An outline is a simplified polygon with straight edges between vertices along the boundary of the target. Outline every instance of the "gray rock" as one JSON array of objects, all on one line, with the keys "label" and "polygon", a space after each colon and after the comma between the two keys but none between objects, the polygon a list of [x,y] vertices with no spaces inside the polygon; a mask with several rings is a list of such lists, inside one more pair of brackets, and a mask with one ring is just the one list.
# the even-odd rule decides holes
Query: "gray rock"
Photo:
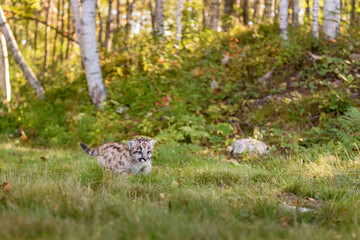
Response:
[{"label": "gray rock", "polygon": [[258,140],[249,138],[247,139],[241,139],[237,140],[233,143],[229,149],[232,153],[233,156],[236,157],[240,156],[244,151],[248,149],[248,151],[260,154],[265,154],[267,153],[269,148],[268,147],[266,144]]},{"label": "gray rock", "polygon": [[351,58],[349,59],[356,61],[360,61],[360,54],[358,53],[352,53],[349,57]]}]

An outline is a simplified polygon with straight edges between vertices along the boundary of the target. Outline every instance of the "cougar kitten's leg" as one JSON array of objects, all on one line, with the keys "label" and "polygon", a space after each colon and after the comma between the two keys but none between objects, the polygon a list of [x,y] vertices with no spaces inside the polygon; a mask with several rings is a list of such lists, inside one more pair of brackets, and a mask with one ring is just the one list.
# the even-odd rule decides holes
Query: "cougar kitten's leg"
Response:
[{"label": "cougar kitten's leg", "polygon": [[148,175],[150,173],[151,169],[151,164],[148,165],[143,168],[142,167],[141,173],[144,175]]}]

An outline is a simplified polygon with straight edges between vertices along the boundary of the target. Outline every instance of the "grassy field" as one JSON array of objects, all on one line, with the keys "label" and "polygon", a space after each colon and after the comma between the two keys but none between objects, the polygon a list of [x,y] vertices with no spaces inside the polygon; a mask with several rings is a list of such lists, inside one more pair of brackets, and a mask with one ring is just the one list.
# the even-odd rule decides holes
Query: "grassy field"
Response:
[{"label": "grassy field", "polygon": [[359,156],[350,156],[345,159],[335,155],[320,154],[313,150],[295,156],[285,155],[273,155],[250,161],[229,161],[226,156],[216,156],[199,147],[184,145],[157,145],[153,163],[153,170],[149,176],[112,175],[99,167],[97,160],[86,155],[80,150],[42,149],[25,148],[3,142],[0,147],[0,239],[305,239],[360,239],[360,197],[358,172],[360,160]]}]

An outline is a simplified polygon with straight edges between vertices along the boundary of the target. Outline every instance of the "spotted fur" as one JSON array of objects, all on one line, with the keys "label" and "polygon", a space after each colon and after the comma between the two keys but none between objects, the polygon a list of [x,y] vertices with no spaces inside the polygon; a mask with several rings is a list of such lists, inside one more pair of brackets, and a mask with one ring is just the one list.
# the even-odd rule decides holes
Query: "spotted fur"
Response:
[{"label": "spotted fur", "polygon": [[95,149],[91,149],[85,143],[80,143],[80,145],[83,149],[85,153],[91,156],[98,157],[99,164],[103,167],[111,170],[117,173],[122,172],[131,172],[135,175],[140,172],[145,175],[151,172],[151,157],[153,153],[153,149],[156,141],[154,140],[149,140],[145,138],[136,138],[129,141],[125,144],[113,142],[114,143],[107,143]]}]

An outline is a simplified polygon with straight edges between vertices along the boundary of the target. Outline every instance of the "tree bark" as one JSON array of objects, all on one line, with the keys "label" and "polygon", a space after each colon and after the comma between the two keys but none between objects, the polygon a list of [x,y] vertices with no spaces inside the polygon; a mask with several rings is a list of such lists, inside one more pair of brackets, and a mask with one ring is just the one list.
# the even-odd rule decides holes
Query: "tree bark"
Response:
[{"label": "tree bark", "polygon": [[249,10],[248,3],[249,5],[249,0],[243,0],[243,21],[245,22],[243,22],[246,27],[249,23]]},{"label": "tree bark", "polygon": [[[64,18],[65,14],[64,16],[65,6],[65,0],[60,0],[62,1],[61,8],[62,9],[61,14],[61,26],[60,31],[63,32],[64,32],[64,28],[65,20]],[[60,58],[62,62],[63,60],[63,50],[64,40],[64,36],[61,37],[60,52]]]},{"label": "tree bark", "polygon": [[304,0],[306,1],[306,5],[305,16],[308,22],[310,19],[310,0]]},{"label": "tree bark", "polygon": [[327,38],[331,40],[336,38],[337,32],[337,26],[339,23],[339,16],[340,0],[325,0],[323,14],[324,15],[322,28]]},{"label": "tree bark", "polygon": [[299,15],[299,0],[293,0],[292,2],[293,6],[292,11],[292,27],[294,28],[298,27],[299,23],[298,21]]},{"label": "tree bark", "polygon": [[9,70],[8,53],[6,44],[6,40],[4,36],[0,30],[0,83],[3,89],[4,96],[9,103],[11,100],[11,90],[10,79]]},{"label": "tree bark", "polygon": [[135,1],[136,0],[134,0],[131,4],[129,0],[127,0],[127,10],[126,19],[127,23],[126,21],[125,32],[125,44],[127,47],[127,42],[130,34],[131,26],[131,18],[133,9],[133,5]]},{"label": "tree bark", "polygon": [[218,29],[219,20],[220,10],[220,4],[219,0],[211,0],[211,11],[210,24],[210,28],[215,31],[219,30]]},{"label": "tree bark", "polygon": [[47,69],[47,63],[49,48],[49,38],[50,26],[49,28],[50,22],[50,0],[48,0],[46,8],[46,23],[45,38],[44,36],[45,41],[44,54],[44,59],[43,72],[46,73]]},{"label": "tree bark", "polygon": [[158,33],[159,35],[163,35],[165,30],[164,29],[164,18],[163,9],[162,0],[155,0],[156,6],[155,5],[156,11],[155,9],[156,14],[156,18],[157,24]]},{"label": "tree bark", "polygon": [[153,9],[152,2],[152,0],[148,0],[150,1],[148,3],[151,16],[151,22],[152,28],[152,32],[155,33],[156,29],[155,25],[156,21],[156,15]]},{"label": "tree bark", "polygon": [[181,16],[182,14],[182,0],[178,0],[177,18],[177,19],[177,24],[176,37],[177,43],[178,45],[181,40],[182,28]]},{"label": "tree bark", "polygon": [[107,51],[110,51],[111,47],[110,40],[111,29],[112,15],[112,8],[113,0],[108,0],[108,12],[106,22],[105,40],[105,47]]},{"label": "tree bark", "polygon": [[[57,43],[56,45],[57,41],[58,34],[56,31],[54,40],[53,44],[52,59],[52,69],[55,70],[56,68],[56,51]],[[58,29],[59,27],[59,23],[61,23],[61,21],[59,21],[60,14],[61,0],[58,0],[57,10],[56,19],[56,24]]]},{"label": "tree bark", "polygon": [[272,7],[272,0],[265,0],[265,14],[264,12],[265,18],[267,21],[271,19]]},{"label": "tree bark", "polygon": [[312,36],[317,39],[319,38],[319,29],[318,16],[319,4],[319,0],[313,0],[313,9],[312,26]]},{"label": "tree bark", "polygon": [[71,0],[76,33],[80,44],[80,49],[85,70],[87,82],[88,87],[90,96],[94,105],[101,108],[103,102],[106,98],[107,94],[102,76],[99,59],[96,37],[95,13],[96,1],[94,0],[83,0],[81,5],[80,1],[75,0]]},{"label": "tree bark", "polygon": [[224,16],[223,29],[226,33],[229,30],[231,17],[233,10],[234,0],[225,0],[224,12]]},{"label": "tree bark", "polygon": [[[70,33],[71,31],[71,4],[68,5],[68,6],[67,27],[67,32]],[[69,59],[70,61],[69,56],[70,44],[70,40],[68,37],[67,42],[66,53],[66,57],[68,68],[69,66]]]},{"label": "tree bark", "polygon": [[288,0],[280,0],[279,6],[280,14],[280,21],[279,25],[280,29],[280,34],[282,38],[286,41],[288,40]]},{"label": "tree bark", "polygon": [[3,33],[5,37],[7,45],[11,51],[13,55],[14,61],[18,64],[24,75],[30,84],[34,89],[36,93],[40,98],[44,98],[44,91],[40,83],[30,67],[27,64],[20,51],[17,43],[11,30],[9,25],[6,20],[5,15],[1,6],[0,7],[0,26]]},{"label": "tree bark", "polygon": [[356,21],[356,0],[351,0],[351,6],[350,19],[350,23],[351,25],[355,25]]},{"label": "tree bark", "polygon": [[203,0],[203,4],[202,15],[203,20],[202,18],[202,24],[203,30],[205,30],[207,26],[207,0]]},{"label": "tree bark", "polygon": [[99,26],[98,39],[100,47],[101,50],[104,47],[104,43],[102,39],[104,38],[102,37],[103,31],[103,25],[101,13],[99,9],[100,5],[100,0],[97,0],[97,13],[99,21]]}]

